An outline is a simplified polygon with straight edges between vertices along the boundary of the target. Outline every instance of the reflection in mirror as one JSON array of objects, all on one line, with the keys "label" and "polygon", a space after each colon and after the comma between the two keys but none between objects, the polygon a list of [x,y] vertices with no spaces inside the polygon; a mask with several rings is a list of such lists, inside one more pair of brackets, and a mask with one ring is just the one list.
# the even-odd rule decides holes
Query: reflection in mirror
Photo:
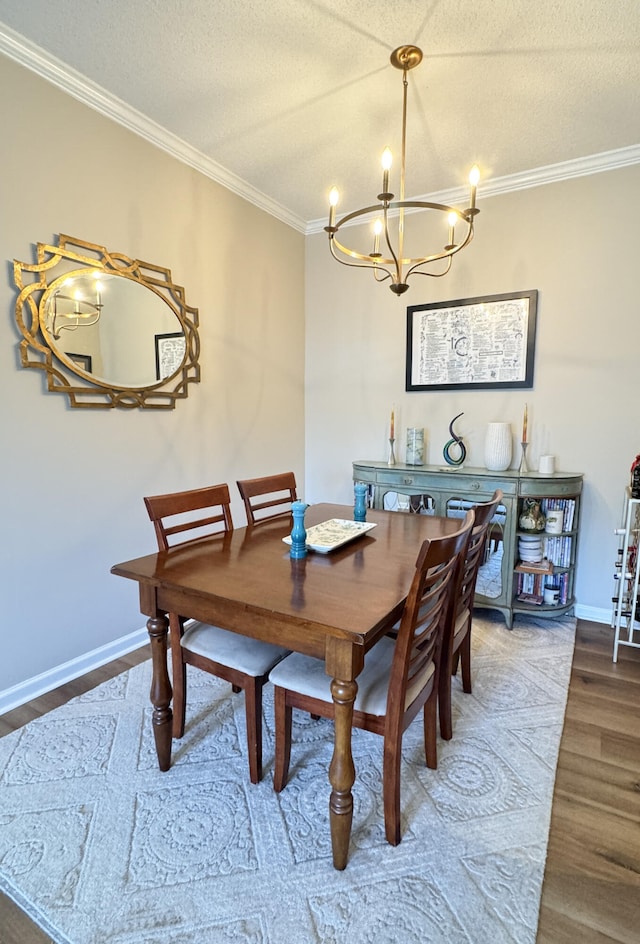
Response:
[{"label": "reflection in mirror", "polygon": [[[507,511],[505,505],[498,505],[496,512],[489,525],[484,554],[484,558],[479,570],[476,585],[476,594],[495,600],[501,596],[502,592],[503,537]],[[474,501],[460,498],[452,498],[447,501],[446,513],[447,517],[464,518],[468,510],[473,507]]]},{"label": "reflection in mirror", "polygon": [[24,338],[20,345],[22,366],[46,370],[49,389],[68,394],[72,406],[95,407],[117,407],[174,408],[176,399],[187,397],[187,383],[200,381],[199,362],[198,311],[185,304],[183,288],[172,283],[171,271],[108,251],[103,247],[61,235],[57,247],[38,243],[36,265],[14,261],[14,278],[19,291],[15,315]]},{"label": "reflection in mirror", "polygon": [[385,510],[427,515],[435,515],[435,504],[434,500],[430,495],[424,494],[406,494],[393,491],[387,491],[383,497],[383,508]]}]

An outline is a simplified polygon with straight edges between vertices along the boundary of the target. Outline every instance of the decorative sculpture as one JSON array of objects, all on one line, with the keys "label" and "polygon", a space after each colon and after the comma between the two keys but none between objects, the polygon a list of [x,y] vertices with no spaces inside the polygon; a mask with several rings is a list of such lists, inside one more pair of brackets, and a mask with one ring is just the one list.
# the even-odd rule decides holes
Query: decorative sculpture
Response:
[{"label": "decorative sculpture", "polygon": [[[463,411],[453,418],[449,426],[449,430],[451,438],[446,444],[443,450],[443,455],[447,464],[454,466],[462,466],[466,457],[466,448],[463,442],[463,438],[455,433],[453,426],[456,420],[463,415]],[[457,459],[451,455],[451,448],[457,448],[458,452]]]}]

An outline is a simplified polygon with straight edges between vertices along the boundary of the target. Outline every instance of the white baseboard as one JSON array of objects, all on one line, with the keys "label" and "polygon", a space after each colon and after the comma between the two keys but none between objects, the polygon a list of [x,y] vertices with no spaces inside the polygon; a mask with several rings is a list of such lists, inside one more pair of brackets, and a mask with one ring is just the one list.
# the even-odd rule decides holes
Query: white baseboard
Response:
[{"label": "white baseboard", "polygon": [[603,609],[594,607],[579,605],[575,605],[575,615],[579,618],[595,622],[607,624],[611,624],[612,613],[611,609]]},{"label": "white baseboard", "polygon": [[92,651],[5,690],[0,692],[0,715],[20,706],[31,700],[137,649],[149,642],[148,631],[143,628]]}]

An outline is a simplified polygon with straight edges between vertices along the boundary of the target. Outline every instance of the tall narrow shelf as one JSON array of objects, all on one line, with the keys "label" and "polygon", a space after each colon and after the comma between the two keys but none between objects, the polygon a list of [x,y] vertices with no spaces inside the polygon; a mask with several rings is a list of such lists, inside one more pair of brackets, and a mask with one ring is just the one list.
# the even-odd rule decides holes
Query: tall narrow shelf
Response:
[{"label": "tall narrow shelf", "polygon": [[[482,468],[462,467],[418,466],[360,460],[353,462],[353,480],[370,484],[373,507],[445,516],[458,516],[475,503],[490,500],[496,488],[503,491],[503,500],[489,533],[485,561],[475,598],[475,605],[503,612],[507,626],[512,628],[514,613],[527,613],[549,618],[572,611],[575,604],[575,578],[583,474],[558,472],[546,475],[534,472],[521,473],[517,470],[494,472]],[[559,535],[544,535],[545,539],[558,538],[555,548],[564,547],[564,563],[552,564],[552,579],[564,586],[564,602],[552,605],[528,603],[518,599],[518,522],[525,498],[534,498],[542,502],[572,502],[572,518],[569,527]]]},{"label": "tall narrow shelf", "polygon": [[613,663],[617,662],[619,646],[627,646],[640,649],[639,589],[640,565],[638,554],[638,540],[640,536],[640,498],[632,498],[631,490],[626,488],[622,525],[616,532],[621,537],[621,543],[616,564],[616,591],[613,597],[614,608],[613,617],[613,627],[615,631],[613,654]]}]

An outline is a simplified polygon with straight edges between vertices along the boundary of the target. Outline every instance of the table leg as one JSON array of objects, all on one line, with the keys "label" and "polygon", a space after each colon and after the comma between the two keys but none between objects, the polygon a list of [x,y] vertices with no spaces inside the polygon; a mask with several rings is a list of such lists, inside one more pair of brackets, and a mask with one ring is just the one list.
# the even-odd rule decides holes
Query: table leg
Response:
[{"label": "table leg", "polygon": [[329,771],[329,777],[332,788],[330,800],[330,821],[334,867],[338,870],[344,870],[347,863],[353,812],[353,797],[351,791],[355,778],[355,767],[353,761],[351,746],[353,707],[358,687],[355,681],[341,681],[334,678],[331,683],[331,692],[335,708],[335,730],[334,751]]},{"label": "table leg", "polygon": [[171,761],[172,723],[172,711],[171,706],[172,690],[167,668],[167,644],[168,620],[164,614],[147,619],[147,629],[149,634],[152,659],[152,678],[150,698],[154,707],[152,722],[159,767],[162,772],[169,769]]}]

